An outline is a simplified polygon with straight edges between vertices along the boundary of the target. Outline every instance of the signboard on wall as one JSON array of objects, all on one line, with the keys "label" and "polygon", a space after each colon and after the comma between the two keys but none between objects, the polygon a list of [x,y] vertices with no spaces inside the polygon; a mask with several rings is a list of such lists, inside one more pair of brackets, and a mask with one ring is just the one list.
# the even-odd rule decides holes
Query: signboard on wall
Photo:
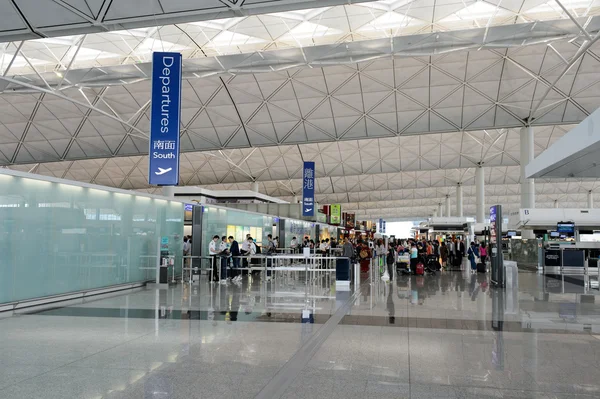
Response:
[{"label": "signboard on wall", "polygon": [[303,198],[302,215],[305,217],[315,217],[315,204],[314,199],[315,187],[315,163],[313,162],[305,161],[303,171]]},{"label": "signboard on wall", "polygon": [[351,230],[355,228],[355,214],[353,213],[347,213],[346,215],[346,219],[345,223],[346,225],[346,229]]},{"label": "signboard on wall", "polygon": [[332,204],[330,207],[330,223],[334,225],[337,225],[341,224],[341,213],[342,215],[341,209],[341,205],[339,204]]},{"label": "signboard on wall", "polygon": [[327,223],[327,215],[324,211],[319,209],[317,212],[317,222],[322,223]]},{"label": "signboard on wall", "polygon": [[181,90],[181,79],[182,57],[181,53],[153,52],[152,66],[151,113],[149,148],[149,184],[154,185],[168,186],[177,185],[179,181],[180,130]]}]

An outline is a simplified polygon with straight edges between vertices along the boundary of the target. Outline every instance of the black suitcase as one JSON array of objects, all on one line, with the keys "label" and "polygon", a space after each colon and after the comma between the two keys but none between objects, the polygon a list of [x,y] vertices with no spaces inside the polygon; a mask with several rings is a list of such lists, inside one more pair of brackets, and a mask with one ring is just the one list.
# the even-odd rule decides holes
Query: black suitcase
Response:
[{"label": "black suitcase", "polygon": [[478,263],[477,266],[477,272],[480,273],[486,273],[486,265],[483,263]]}]

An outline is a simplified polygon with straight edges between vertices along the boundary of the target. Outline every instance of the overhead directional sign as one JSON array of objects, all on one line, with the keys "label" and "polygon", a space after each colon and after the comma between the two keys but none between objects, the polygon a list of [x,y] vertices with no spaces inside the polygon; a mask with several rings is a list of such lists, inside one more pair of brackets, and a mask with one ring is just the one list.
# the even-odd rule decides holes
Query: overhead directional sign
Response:
[{"label": "overhead directional sign", "polygon": [[314,199],[315,189],[315,162],[304,162],[303,175],[303,190],[302,215],[305,217],[311,217],[315,216],[315,203]]},{"label": "overhead directional sign", "polygon": [[162,186],[177,185],[179,180],[180,126],[182,57],[180,53],[154,52],[153,55],[152,76],[151,111],[149,159],[149,184]]}]

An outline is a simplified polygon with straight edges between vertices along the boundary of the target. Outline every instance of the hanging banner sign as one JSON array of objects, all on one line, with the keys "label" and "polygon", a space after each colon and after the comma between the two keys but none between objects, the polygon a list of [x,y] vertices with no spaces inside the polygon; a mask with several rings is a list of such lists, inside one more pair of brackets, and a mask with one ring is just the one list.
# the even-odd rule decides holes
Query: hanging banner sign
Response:
[{"label": "hanging banner sign", "polygon": [[180,124],[181,94],[182,57],[181,53],[153,52],[152,68],[151,117],[150,125],[149,168],[149,184],[165,186],[175,185],[179,183]]},{"label": "hanging banner sign", "polygon": [[346,213],[346,222],[345,220],[346,225],[346,229],[350,230],[355,229],[355,214],[353,213]]},{"label": "hanging banner sign", "polygon": [[303,175],[303,200],[302,215],[305,217],[315,217],[315,203],[314,199],[315,189],[315,162],[304,162]]},{"label": "hanging banner sign", "polygon": [[330,208],[330,223],[333,225],[337,225],[341,224],[341,216],[342,214],[341,209],[341,205],[339,204],[332,204]]},{"label": "hanging banner sign", "polygon": [[382,228],[382,232],[385,233],[386,233],[386,222],[387,221],[383,220]]}]

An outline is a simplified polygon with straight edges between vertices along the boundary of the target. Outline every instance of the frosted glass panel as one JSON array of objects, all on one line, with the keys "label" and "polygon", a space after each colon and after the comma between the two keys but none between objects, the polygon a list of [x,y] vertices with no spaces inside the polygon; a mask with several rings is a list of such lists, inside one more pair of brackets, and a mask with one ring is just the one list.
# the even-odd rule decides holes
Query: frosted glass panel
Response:
[{"label": "frosted glass panel", "polygon": [[141,195],[126,194],[45,181],[24,177],[0,174],[0,277],[0,303],[4,303],[126,283],[155,279],[156,256],[160,237],[169,237],[169,251],[177,257],[175,265],[181,265],[184,204],[146,197]]},{"label": "frosted glass panel", "polygon": [[245,239],[246,234],[251,234],[259,246],[264,246],[267,242],[267,238],[268,234],[273,234],[274,228],[274,217],[267,216],[229,209],[208,206],[204,207],[202,235],[202,242],[205,247],[202,254],[208,254],[208,246],[213,236],[218,235],[219,237],[233,235],[241,244],[241,240]]},{"label": "frosted glass panel", "polygon": [[289,248],[291,244],[293,237],[296,237],[299,243],[303,242],[304,237],[307,237],[316,241],[315,236],[315,223],[306,221],[295,220],[287,219],[285,225],[285,247]]}]

